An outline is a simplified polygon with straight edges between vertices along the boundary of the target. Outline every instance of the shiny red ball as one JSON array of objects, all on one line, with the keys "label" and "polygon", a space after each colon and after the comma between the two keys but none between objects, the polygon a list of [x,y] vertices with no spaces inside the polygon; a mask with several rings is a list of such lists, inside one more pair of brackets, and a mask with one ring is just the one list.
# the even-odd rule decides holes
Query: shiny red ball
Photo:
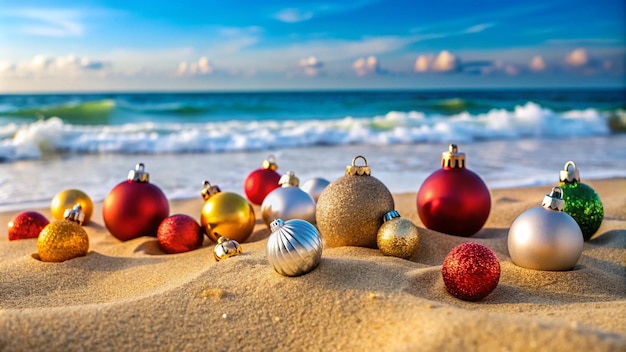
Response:
[{"label": "shiny red ball", "polygon": [[469,242],[457,246],[449,252],[444,261],[442,269],[442,275],[446,289],[449,293],[457,298],[468,301],[477,301],[482,299],[491,293],[496,287],[499,281],[500,275],[500,265],[497,257],[493,251],[487,247],[477,243]]},{"label": "shiny red ball", "polygon": [[261,205],[266,196],[275,189],[279,187],[278,183],[281,177],[280,174],[273,170],[260,168],[250,173],[245,180],[244,185],[244,190],[247,197],[250,202],[257,205]]},{"label": "shiny red ball", "polygon": [[40,213],[32,211],[26,211],[28,212],[23,212],[15,216],[8,224],[8,239],[12,241],[15,240],[37,238],[44,227],[49,224],[49,220]]},{"label": "shiny red ball", "polygon": [[160,248],[165,252],[170,254],[187,252],[201,247],[204,239],[204,231],[195,219],[190,216],[182,214],[175,214],[164,219],[158,227],[157,236]]},{"label": "shiny red ball", "polygon": [[491,204],[490,194],[488,188],[479,176],[466,168],[443,168],[436,171],[427,178],[422,185],[417,195],[417,208],[419,217],[427,228],[447,234],[466,237],[471,236],[481,229],[489,216]]},{"label": "shiny red ball", "polygon": [[136,238],[142,236],[156,236],[159,225],[169,214],[169,206],[167,198],[161,190],[153,184],[147,183],[128,181],[124,181],[113,188],[103,201],[103,219],[106,227],[111,234],[120,240],[124,241]]}]

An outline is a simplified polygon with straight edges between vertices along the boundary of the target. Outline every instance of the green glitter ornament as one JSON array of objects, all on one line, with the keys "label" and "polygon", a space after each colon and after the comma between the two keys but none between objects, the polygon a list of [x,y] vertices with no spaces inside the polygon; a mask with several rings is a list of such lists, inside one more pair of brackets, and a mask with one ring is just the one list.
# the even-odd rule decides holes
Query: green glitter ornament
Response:
[{"label": "green glitter ornament", "polygon": [[560,186],[563,191],[563,198],[565,202],[564,211],[570,215],[578,224],[581,229],[585,241],[589,240],[596,232],[599,228],[603,220],[604,212],[602,203],[597,193],[588,185],[580,182],[579,171],[573,161],[568,161],[560,172]]}]

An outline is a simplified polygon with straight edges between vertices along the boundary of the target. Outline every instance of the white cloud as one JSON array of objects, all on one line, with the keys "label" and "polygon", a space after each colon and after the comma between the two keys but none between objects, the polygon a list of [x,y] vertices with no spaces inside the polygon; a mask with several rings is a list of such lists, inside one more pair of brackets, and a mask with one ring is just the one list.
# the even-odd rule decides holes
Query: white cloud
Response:
[{"label": "white cloud", "polygon": [[494,24],[492,23],[480,23],[482,24],[475,25],[468,28],[463,31],[462,33],[466,34],[473,33],[478,33],[483,31],[489,28],[494,26]]},{"label": "white cloud", "polygon": [[0,70],[0,74],[7,76],[28,77],[35,76],[39,77],[44,76],[63,76],[67,75],[72,76],[80,75],[89,71],[103,71],[111,65],[103,60],[93,60],[86,57],[82,57],[71,54],[63,56],[55,57],[40,54],[35,56],[32,60],[14,63],[5,62]]},{"label": "white cloud", "polygon": [[577,67],[585,66],[589,63],[589,59],[586,50],[582,48],[579,48],[574,50],[567,55],[565,59],[566,64],[570,66]]},{"label": "white cloud", "polygon": [[83,25],[80,21],[83,14],[77,10],[61,9],[26,8],[7,11],[6,14],[10,16],[28,20],[33,23],[18,28],[23,32],[31,35],[53,37],[63,37],[82,36],[84,31]]},{"label": "white cloud", "polygon": [[504,70],[507,75],[513,76],[517,75],[521,73],[521,69],[514,65],[510,64],[505,66]]},{"label": "white cloud", "polygon": [[353,64],[353,68],[357,76],[363,76],[375,74],[380,74],[385,72],[381,68],[377,57],[373,56],[370,56],[366,58],[363,57],[356,60]]},{"label": "white cloud", "polygon": [[183,61],[179,63],[177,71],[177,76],[188,75],[206,75],[210,74],[214,72],[214,66],[212,65],[207,57],[203,56],[196,61],[190,62]]},{"label": "white cloud", "polygon": [[460,61],[457,57],[446,50],[442,50],[439,54],[435,59],[432,65],[432,70],[438,72],[446,72],[457,71],[460,66]]},{"label": "white cloud", "polygon": [[542,56],[537,55],[532,58],[529,64],[530,71],[531,70],[537,72],[545,70],[547,67],[547,65],[544,60]]},{"label": "white cloud", "polygon": [[305,75],[313,77],[319,75],[322,67],[323,67],[323,63],[314,56],[309,56],[311,57],[300,59],[298,66],[303,70]]},{"label": "white cloud", "polygon": [[295,23],[305,21],[310,19],[314,16],[312,11],[306,11],[295,8],[287,8],[280,11],[274,15],[274,18],[280,21],[288,23]]},{"label": "white cloud", "polygon": [[434,60],[434,56],[432,55],[419,55],[415,62],[414,69],[415,72],[425,72],[429,71],[431,65]]}]

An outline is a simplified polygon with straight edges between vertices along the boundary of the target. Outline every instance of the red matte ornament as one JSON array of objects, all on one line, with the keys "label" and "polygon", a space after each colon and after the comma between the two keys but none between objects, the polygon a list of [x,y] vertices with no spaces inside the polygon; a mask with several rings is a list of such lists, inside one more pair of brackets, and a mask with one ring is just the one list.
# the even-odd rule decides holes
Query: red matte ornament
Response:
[{"label": "red matte ornament", "polygon": [[120,240],[125,241],[142,236],[156,236],[159,225],[169,214],[169,206],[167,198],[159,188],[149,182],[149,174],[144,171],[144,165],[139,163],[135,169],[129,172],[128,180],[120,183],[112,189],[103,201],[103,219],[106,227],[111,234]]},{"label": "red matte ornament", "polygon": [[483,227],[490,213],[491,201],[489,190],[481,178],[476,174],[465,167],[465,153],[458,153],[457,145],[451,144],[448,152],[442,153],[442,168],[431,174],[421,186],[417,195],[417,208],[419,217],[427,228],[447,234],[466,237],[474,235]]},{"label": "red matte ornament", "polygon": [[170,254],[181,253],[197,249],[201,247],[204,239],[204,233],[201,227],[195,219],[190,216],[183,214],[175,214],[164,219],[158,227],[157,236],[160,248],[165,252]]},{"label": "red matte ornament", "polygon": [[452,295],[462,300],[471,301],[477,301],[482,299],[491,293],[496,287],[499,281],[500,275],[500,265],[497,257],[493,251],[487,247],[478,243],[468,242],[457,246],[450,251],[444,260],[442,271],[443,280],[447,291]]},{"label": "red matte ornament", "polygon": [[8,239],[11,241],[24,239],[37,238],[44,227],[49,224],[49,220],[40,213],[32,211],[26,211],[28,212],[23,212],[15,216],[8,224]]},{"label": "red matte ornament", "polygon": [[279,187],[278,183],[282,175],[276,172],[277,168],[277,165],[273,156],[269,156],[263,163],[261,168],[253,171],[246,177],[244,184],[244,190],[247,197],[250,202],[257,205],[261,205],[267,194]]}]

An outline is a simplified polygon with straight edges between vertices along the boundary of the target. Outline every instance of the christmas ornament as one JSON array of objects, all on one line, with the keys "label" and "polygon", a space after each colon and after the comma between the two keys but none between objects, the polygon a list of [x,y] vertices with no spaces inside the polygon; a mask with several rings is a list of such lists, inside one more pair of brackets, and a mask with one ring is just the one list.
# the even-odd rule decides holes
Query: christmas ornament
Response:
[{"label": "christmas ornament", "polygon": [[69,189],[57,193],[53,198],[51,202],[50,208],[52,216],[55,220],[60,220],[64,219],[64,213],[66,209],[71,208],[76,204],[80,204],[85,218],[83,222],[85,224],[89,224],[93,210],[93,203],[90,197],[82,191],[75,189]]},{"label": "christmas ornament", "polygon": [[262,217],[265,223],[269,228],[272,221],[279,218],[286,220],[295,219],[302,219],[314,224],[316,223],[315,215],[316,211],[316,204],[314,199],[307,193],[298,187],[300,181],[291,170],[279,179],[279,184],[281,187],[274,190],[267,195],[263,201],[261,207]]},{"label": "christmas ornament", "polygon": [[64,220],[56,221],[47,225],[41,232],[38,237],[37,246],[38,254],[40,259],[45,262],[61,262],[78,257],[84,256],[88,253],[89,245],[89,241],[88,234],[81,226],[84,220],[84,215],[82,212],[80,204],[76,204],[73,209],[67,209],[65,213]]},{"label": "christmas ornament", "polygon": [[317,202],[319,197],[323,191],[330,183],[328,180],[321,178],[314,178],[306,181],[301,187],[302,190],[307,193]]},{"label": "christmas ornament", "polygon": [[159,188],[149,182],[149,174],[144,171],[144,163],[136,164],[135,170],[131,170],[128,175],[128,180],[120,183],[112,189],[103,201],[103,219],[107,229],[114,236],[120,240],[125,241],[142,236],[156,236],[159,225],[169,214],[169,206],[167,198]]},{"label": "christmas ornament", "polygon": [[278,181],[280,180],[281,175],[276,172],[277,166],[274,156],[269,156],[268,159],[264,160],[261,168],[253,171],[246,177],[244,184],[244,190],[248,200],[254,204],[261,205],[264,199],[270,192],[279,187]]},{"label": "christmas ornament", "polygon": [[401,216],[396,210],[392,210],[384,215],[384,222],[379,229],[377,235],[377,246],[384,255],[393,256],[406,259],[410,258],[414,253],[418,246],[419,240],[419,233],[418,229],[411,220],[399,217]]},{"label": "christmas ornament", "polygon": [[253,208],[246,199],[238,194],[230,192],[221,192],[218,186],[211,185],[208,181],[204,181],[204,187],[202,194],[205,203],[201,211],[201,225],[211,240],[217,242],[220,235],[239,242],[245,242],[252,233],[254,229],[256,220],[255,213]]},{"label": "christmas ornament", "polygon": [[549,195],[545,195],[541,207],[531,208],[517,217],[510,227],[508,234],[508,246],[509,254],[514,264],[529,269],[552,271],[570,270],[575,266],[582,252],[584,240],[580,228],[573,218],[563,211],[565,203],[562,196],[564,191],[559,187],[554,187]]},{"label": "christmas ornament", "polygon": [[[316,214],[317,225],[323,238],[329,247],[344,246],[356,246],[376,248],[378,230],[383,223],[383,216],[389,211],[394,209],[394,201],[390,192],[384,184],[371,175],[371,170],[363,156],[357,156],[352,161],[352,165],[346,167],[346,174],[327,186],[318,199]],[[364,161],[364,166],[358,166],[354,163],[360,158]]]},{"label": "christmas ornament", "polygon": [[590,239],[598,230],[603,220],[604,212],[603,205],[597,193],[591,187],[584,183],[580,182],[580,178],[578,169],[573,161],[568,161],[560,172],[560,186],[563,191],[563,199],[565,203],[563,211],[571,216],[577,222],[581,229],[585,241]]},{"label": "christmas ornament", "polygon": [[277,219],[271,222],[271,233],[266,246],[266,254],[269,262],[276,272],[285,276],[297,276],[305,274],[315,269],[321,260],[322,250],[322,244],[319,232],[312,224],[304,220],[298,219],[293,219],[285,221],[281,219]]},{"label": "christmas ornament", "polygon": [[175,214],[164,219],[159,226],[157,232],[157,238],[161,249],[165,252],[170,254],[187,252],[201,247],[204,239],[204,233],[202,229],[195,219],[185,214]]},{"label": "christmas ornament", "polygon": [[496,287],[499,281],[500,275],[500,265],[497,257],[493,251],[487,247],[478,243],[468,242],[459,245],[452,249],[445,258],[442,269],[442,275],[446,289],[451,295],[462,300],[471,301],[477,301],[482,299],[491,293]]},{"label": "christmas ornament", "polygon": [[48,219],[40,213],[32,211],[28,211],[17,214],[8,224],[8,238],[10,241],[24,239],[37,238],[44,227],[49,224]]},{"label": "christmas ornament", "polygon": [[241,254],[243,251],[240,245],[237,241],[233,240],[229,240],[228,238],[222,236],[217,240],[217,244],[214,248],[214,258],[219,261]]},{"label": "christmas ornament", "polygon": [[442,153],[442,168],[432,173],[421,186],[417,195],[417,208],[419,217],[427,228],[452,235],[467,237],[473,235],[483,227],[490,213],[491,202],[489,190],[479,176],[465,167],[465,153],[459,153],[456,144],[450,144],[449,151]]}]

